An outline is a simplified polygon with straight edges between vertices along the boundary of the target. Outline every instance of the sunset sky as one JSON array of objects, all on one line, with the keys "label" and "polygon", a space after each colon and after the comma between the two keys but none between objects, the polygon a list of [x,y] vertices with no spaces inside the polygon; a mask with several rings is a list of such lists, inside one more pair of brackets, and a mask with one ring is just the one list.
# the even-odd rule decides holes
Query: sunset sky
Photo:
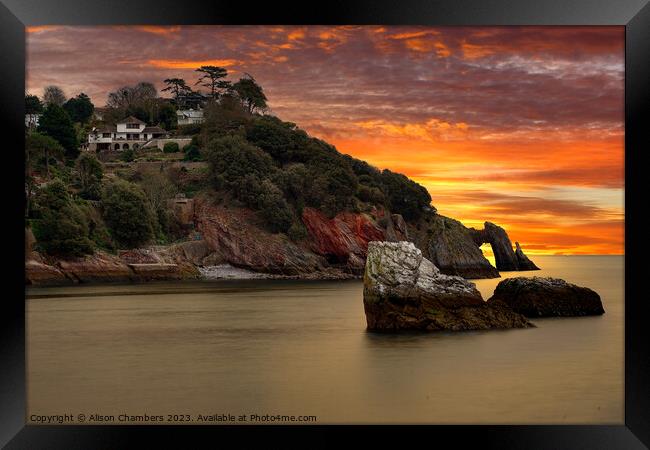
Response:
[{"label": "sunset sky", "polygon": [[480,27],[306,26],[188,26],[66,27],[49,26],[27,28],[27,92],[41,96],[44,85],[60,85],[69,97],[85,92],[96,106],[104,106],[109,90],[147,80],[162,88],[164,78],[181,77],[193,86],[197,78],[196,68],[202,65],[226,66],[233,80],[248,72],[264,87],[272,113],[333,144],[342,152],[365,160],[378,167],[402,172],[428,188],[438,212],[479,228],[486,219],[503,226],[528,254],[623,254],[624,246],[624,27]]}]

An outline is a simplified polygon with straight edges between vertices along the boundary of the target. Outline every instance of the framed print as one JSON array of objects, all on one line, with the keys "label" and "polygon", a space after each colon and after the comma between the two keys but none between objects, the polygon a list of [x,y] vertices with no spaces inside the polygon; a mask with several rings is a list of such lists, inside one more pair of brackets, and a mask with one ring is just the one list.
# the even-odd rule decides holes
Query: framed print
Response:
[{"label": "framed print", "polygon": [[643,151],[648,145],[647,125],[650,36],[650,6],[639,0],[610,4],[594,0],[542,5],[525,2],[334,2],[302,8],[210,2],[187,5],[167,1],[59,2],[1,0],[3,115],[6,134],[5,191],[8,241],[3,319],[2,444],[9,448],[123,448],[144,437],[152,445],[184,447],[192,440],[236,439],[245,448],[261,437],[264,443],[310,442],[327,447],[339,442],[341,430],[367,433],[370,441],[403,443],[403,435],[492,448],[646,448],[650,443],[646,305],[641,284],[645,265]]}]

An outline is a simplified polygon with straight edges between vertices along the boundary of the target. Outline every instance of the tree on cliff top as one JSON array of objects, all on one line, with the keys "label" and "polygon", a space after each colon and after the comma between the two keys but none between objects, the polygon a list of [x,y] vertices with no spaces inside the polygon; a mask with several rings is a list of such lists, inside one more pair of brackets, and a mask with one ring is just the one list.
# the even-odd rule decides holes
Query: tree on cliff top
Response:
[{"label": "tree on cliff top", "polygon": [[255,81],[253,77],[247,74],[247,76],[242,78],[232,86],[232,90],[237,93],[248,110],[248,112],[252,114],[257,110],[265,109],[267,106],[267,99],[261,86]]},{"label": "tree on cliff top", "polygon": [[29,95],[25,95],[25,114],[38,114],[42,113],[43,109],[43,105],[37,95],[31,95],[27,94]]},{"label": "tree on cliff top", "polygon": [[134,248],[148,243],[154,236],[154,231],[157,227],[156,218],[150,206],[144,191],[138,186],[123,180],[117,180],[106,185],[102,193],[103,217],[109,228],[113,237],[119,246],[123,248]]},{"label": "tree on cliff top", "polygon": [[215,98],[220,95],[221,91],[229,89],[231,87],[231,83],[224,79],[227,75],[227,69],[220,67],[207,65],[209,66],[202,66],[195,70],[202,74],[196,83],[209,88],[211,97]]},{"label": "tree on cliff top", "polygon": [[62,106],[66,101],[66,97],[63,91],[60,87],[51,85],[44,88],[43,101],[47,106],[53,104],[58,106]]},{"label": "tree on cliff top", "polygon": [[71,98],[63,104],[63,107],[70,117],[73,122],[85,123],[93,116],[94,106],[89,98],[86,94],[82,93],[77,96],[78,97]]}]

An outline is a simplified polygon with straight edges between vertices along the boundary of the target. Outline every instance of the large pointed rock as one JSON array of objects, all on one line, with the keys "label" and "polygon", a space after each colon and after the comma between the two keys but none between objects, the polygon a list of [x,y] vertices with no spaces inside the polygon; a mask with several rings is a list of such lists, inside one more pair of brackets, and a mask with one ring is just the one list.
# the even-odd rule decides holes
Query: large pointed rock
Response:
[{"label": "large pointed rock", "polygon": [[364,305],[368,329],[382,331],[413,330],[450,330],[454,331],[499,328],[520,328],[532,326],[525,317],[514,312],[503,303],[492,306],[485,303],[475,285],[461,277],[445,275],[432,263],[422,256],[422,252],[409,242],[376,242],[369,242],[364,277]]},{"label": "large pointed rock", "polygon": [[515,254],[519,271],[534,270],[540,270],[523,252],[519,243],[520,242],[515,242],[516,249]]},{"label": "large pointed rock", "polygon": [[466,228],[463,224],[456,220],[436,214],[430,222],[422,239],[415,243],[425,252],[425,256],[431,260],[444,274],[461,276],[468,279],[489,278],[496,278],[500,276],[498,270],[491,265],[473,239],[473,230]]}]

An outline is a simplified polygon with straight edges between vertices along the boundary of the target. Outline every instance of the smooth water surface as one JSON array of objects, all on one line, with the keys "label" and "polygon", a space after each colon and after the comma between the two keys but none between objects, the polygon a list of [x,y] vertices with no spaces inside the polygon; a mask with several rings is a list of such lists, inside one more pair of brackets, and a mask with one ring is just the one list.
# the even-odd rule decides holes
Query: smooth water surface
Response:
[{"label": "smooth water surface", "polygon": [[[624,423],[624,349],[623,256],[538,256],[533,258],[542,271],[502,273],[502,276],[554,276],[595,289],[601,296],[607,314],[596,317],[533,320],[538,328],[501,331],[446,333],[377,334],[366,331],[361,281],[319,282],[255,280],[29,288],[27,302],[28,418],[33,414],[165,415],[268,414],[317,416],[317,423]],[[499,279],[475,281],[486,300],[491,295]]]}]

